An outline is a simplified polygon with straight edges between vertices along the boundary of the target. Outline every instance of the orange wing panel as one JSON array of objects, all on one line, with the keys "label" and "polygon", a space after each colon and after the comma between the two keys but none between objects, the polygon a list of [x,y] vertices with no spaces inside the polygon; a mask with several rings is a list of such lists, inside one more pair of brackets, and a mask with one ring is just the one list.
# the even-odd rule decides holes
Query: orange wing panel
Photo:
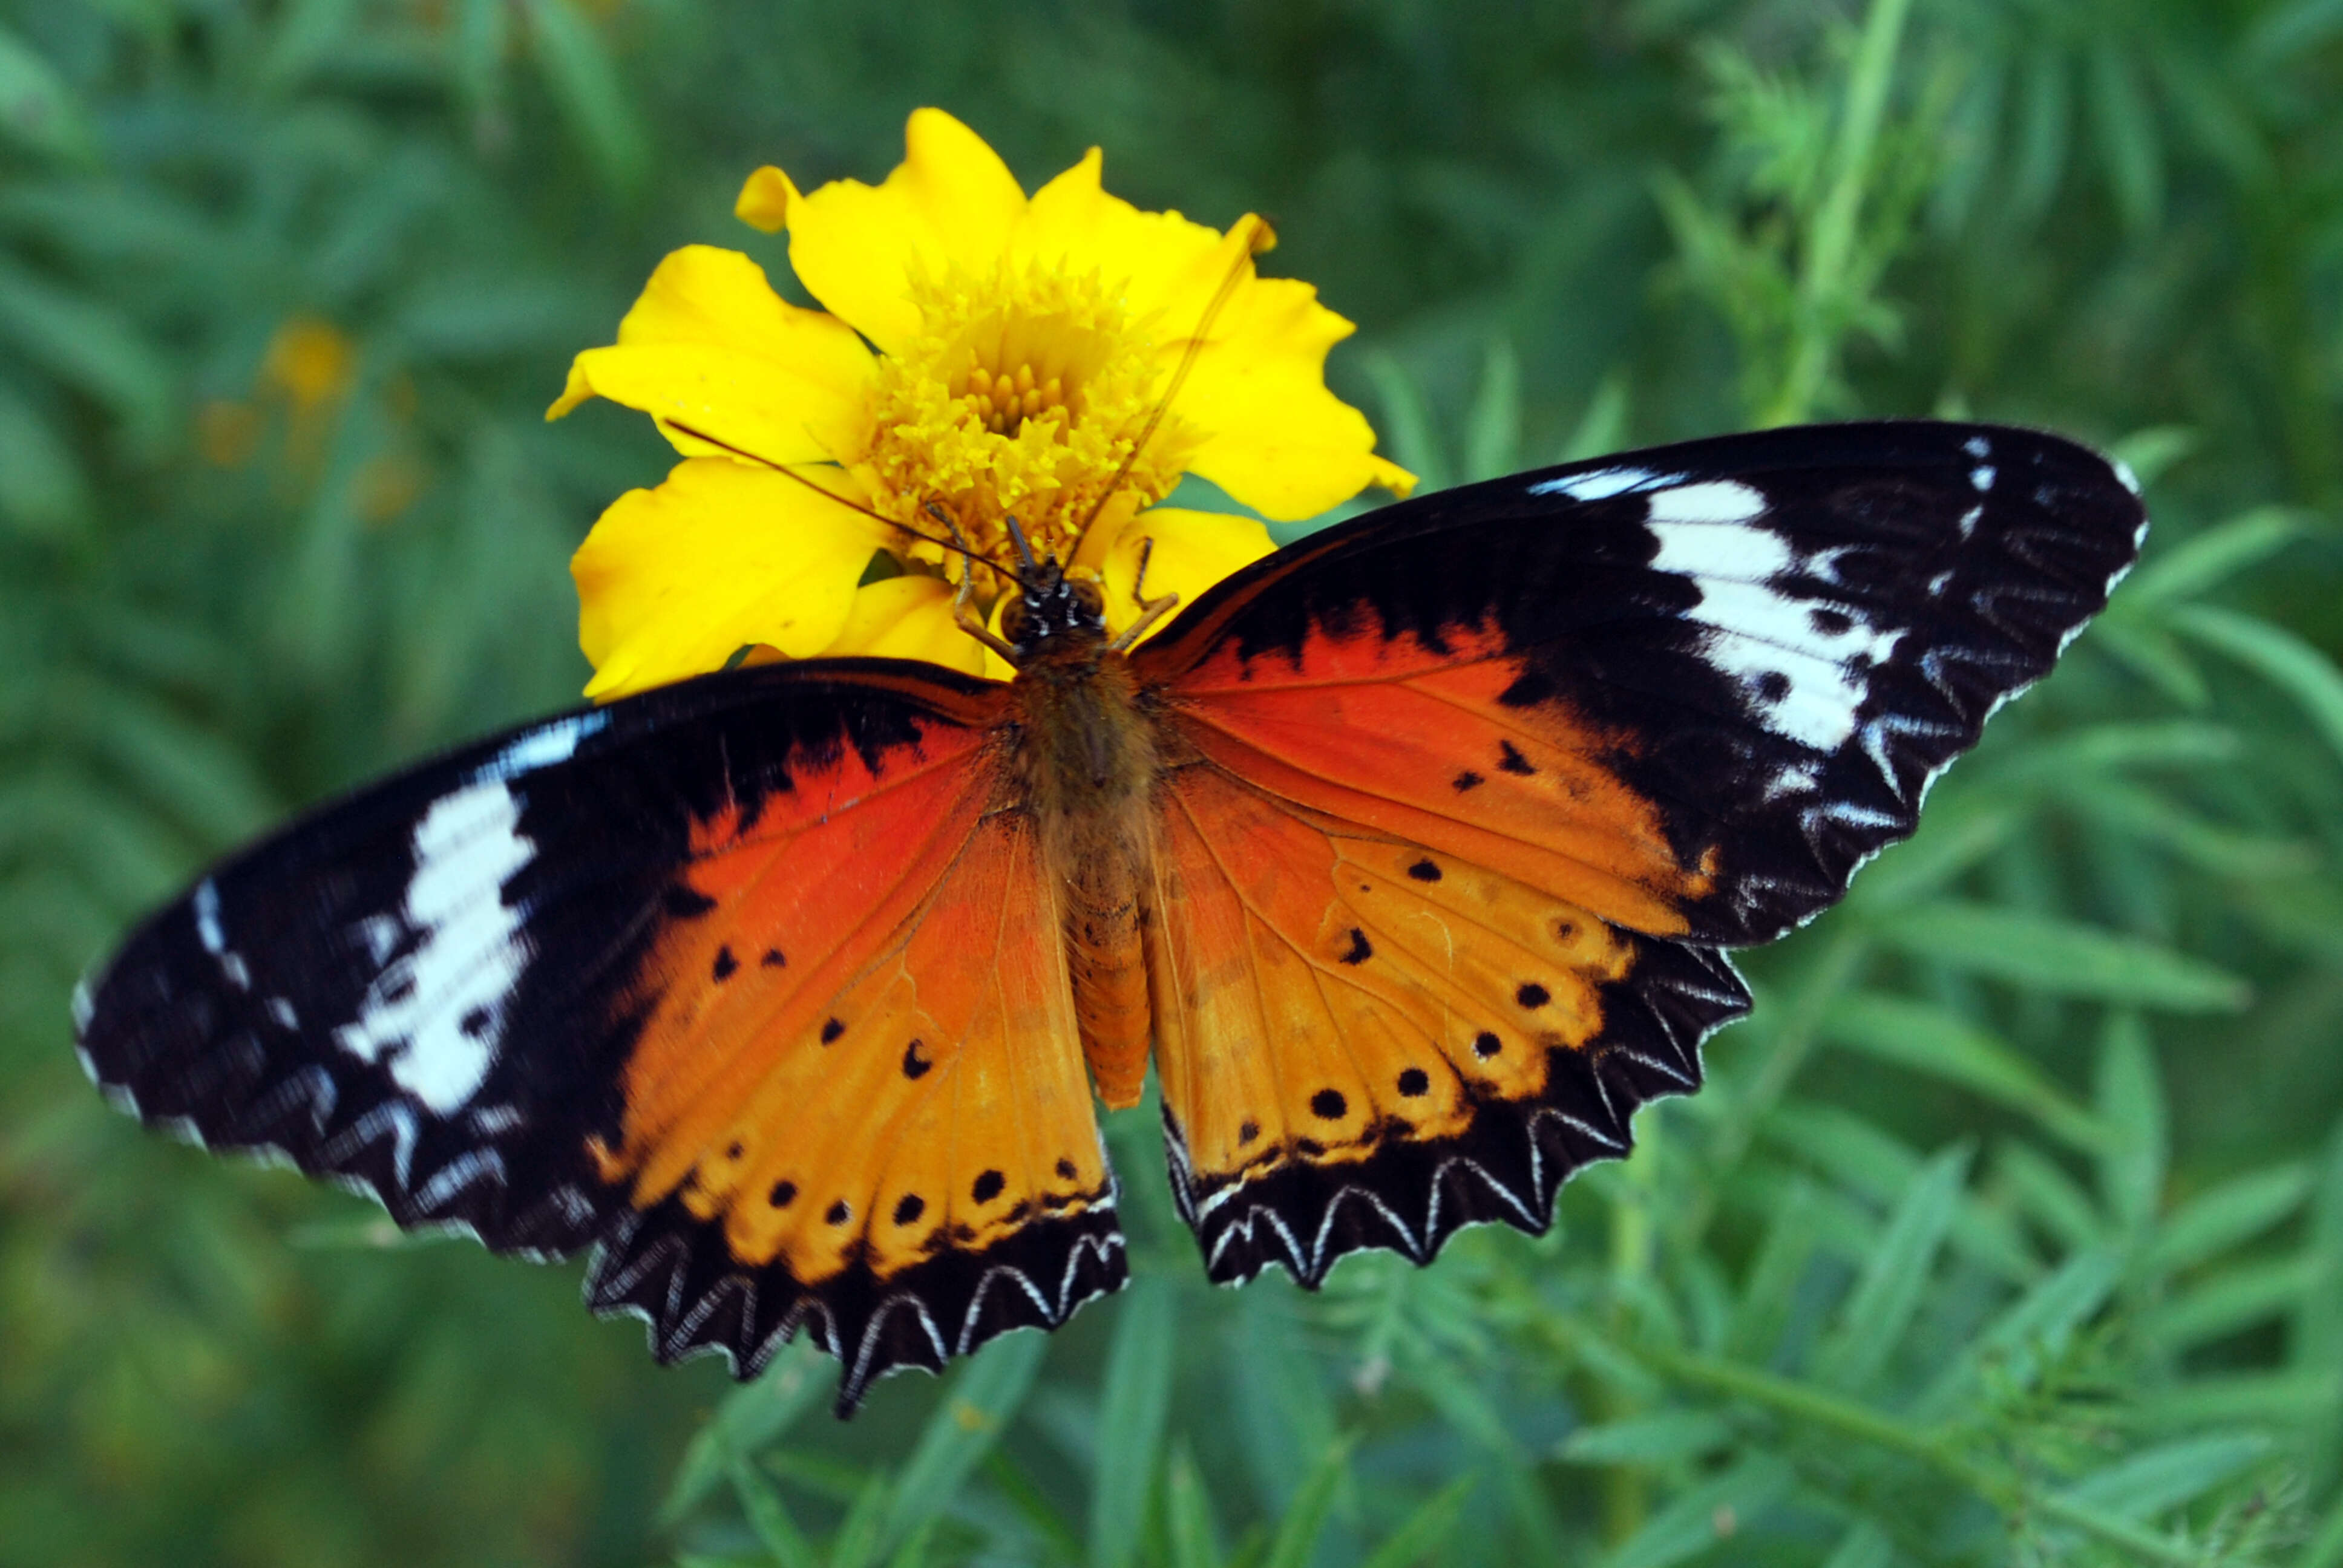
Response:
[{"label": "orange wing panel", "polygon": [[1336,1257],[1361,1245],[1390,1245],[1422,1261],[1462,1223],[1494,1218],[1542,1231],[1559,1180],[1586,1160],[1624,1153],[1632,1108],[1650,1095],[1695,1087],[1699,1035],[1746,1006],[1745,992],[1715,954],[1637,936],[1513,878],[1416,841],[1312,811],[1205,764],[1175,772],[1165,791],[1166,823],[1151,919],[1149,957],[1175,1189],[1216,1279],[1243,1279],[1275,1261],[1313,1284]]},{"label": "orange wing panel", "polygon": [[1057,1323],[1083,1299],[1121,1283],[1123,1266],[1113,1191],[1076,1030],[1058,917],[1030,816],[999,805],[996,752],[972,748],[882,775],[849,750],[820,777],[759,802],[739,802],[695,829],[692,857],[639,978],[640,1033],[625,1071],[621,1137],[597,1153],[602,1172],[644,1214],[643,1239],[686,1234],[775,1322],[816,1318],[848,1369],[841,1403],[852,1402],[868,1376],[904,1362],[933,1367],[1015,1322]]}]

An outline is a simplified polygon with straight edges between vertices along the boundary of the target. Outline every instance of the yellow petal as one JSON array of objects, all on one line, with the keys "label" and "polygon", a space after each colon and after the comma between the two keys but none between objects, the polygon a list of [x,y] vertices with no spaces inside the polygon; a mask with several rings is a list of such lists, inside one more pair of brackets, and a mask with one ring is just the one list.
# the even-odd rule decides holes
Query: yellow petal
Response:
[{"label": "yellow petal", "polygon": [[[765,642],[793,657],[807,657],[832,642],[848,618],[859,578],[882,538],[880,525],[782,474],[726,459],[699,458],[680,463],[658,488],[628,491],[606,510],[571,561],[581,604],[579,643],[597,671],[585,694],[600,700],[719,668],[744,645]],[[830,470],[816,476],[837,485],[842,478]]]},{"label": "yellow petal", "polygon": [[776,296],[757,264],[738,252],[697,246],[677,250],[663,260],[619,327],[618,345],[577,355],[563,395],[548,412],[557,418],[593,394],[650,413],[686,454],[717,455],[723,447],[691,439],[674,427],[686,426],[770,462],[851,461],[867,447],[875,360],[851,329],[834,317],[791,305]]},{"label": "yellow petal", "polygon": [[972,674],[984,673],[983,647],[957,627],[952,615],[953,587],[936,578],[914,573],[868,583],[858,589],[841,630],[822,651],[824,657],[867,656],[923,660]]},{"label": "yellow petal", "polygon": [[1312,288],[1293,279],[1253,279],[1230,297],[1172,407],[1183,422],[1204,434],[1188,467],[1272,520],[1297,520],[1316,515],[1375,483],[1403,496],[1413,487],[1413,476],[1373,454],[1374,434],[1363,416],[1324,387],[1323,365],[1329,348],[1354,330],[1351,323],[1318,304]]},{"label": "yellow petal", "polygon": [[802,198],[791,180],[778,167],[764,165],[749,176],[735,203],[735,216],[763,232],[775,233],[786,226],[791,204]]},{"label": "yellow petal", "polygon": [[[907,157],[878,188],[852,180],[837,181],[784,203],[792,266],[808,289],[830,310],[890,354],[904,353],[920,330],[920,312],[910,299],[910,282],[913,276],[940,276],[954,268],[990,277],[1003,257],[1010,229],[1027,206],[1022,190],[998,155],[966,126],[939,109],[921,108],[907,123]],[[757,213],[769,213],[772,186],[766,184]]]},{"label": "yellow petal", "polygon": [[1142,588],[1150,600],[1169,593],[1178,595],[1178,607],[1157,620],[1147,635],[1151,637],[1216,582],[1274,550],[1274,545],[1262,524],[1254,518],[1174,508],[1155,508],[1128,522],[1105,555],[1102,566],[1108,627],[1120,636],[1141,614],[1136,590],[1142,541],[1153,539]]}]

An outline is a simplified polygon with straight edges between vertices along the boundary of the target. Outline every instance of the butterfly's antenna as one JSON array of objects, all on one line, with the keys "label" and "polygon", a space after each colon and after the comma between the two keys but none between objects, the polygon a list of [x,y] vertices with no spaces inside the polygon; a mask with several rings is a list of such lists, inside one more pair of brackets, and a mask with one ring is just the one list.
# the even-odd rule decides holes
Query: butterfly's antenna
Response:
[{"label": "butterfly's antenna", "polygon": [[[789,466],[744,449],[678,421],[667,420],[668,425],[685,435],[721,449],[736,457],[786,476],[822,496],[891,528],[895,528],[921,540],[960,553],[972,560],[981,561],[1004,577],[1011,574],[983,556],[953,539],[930,536],[880,514],[868,507],[823,487]],[[930,516],[936,515],[936,503],[928,503]]]},{"label": "butterfly's antenna", "polygon": [[1017,580],[1017,576],[988,557],[967,547],[959,522],[946,512],[940,502],[930,498],[922,508],[928,515],[946,528],[950,537],[949,548],[956,550],[970,562],[984,565],[1001,577],[1012,581]]},{"label": "butterfly's antenna", "polygon": [[1021,528],[1013,515],[1005,517],[1006,528],[1026,570],[1030,571],[1037,569],[1039,565]]},{"label": "butterfly's antenna", "polygon": [[1274,233],[1267,221],[1254,215],[1242,254],[1233,262],[1201,316],[1162,397],[1159,399],[1128,454],[1077,530],[1077,538],[1087,531],[1135,465],[1162,421],[1204,345],[1205,334],[1235,292],[1253,257],[1265,252],[1274,243]]}]

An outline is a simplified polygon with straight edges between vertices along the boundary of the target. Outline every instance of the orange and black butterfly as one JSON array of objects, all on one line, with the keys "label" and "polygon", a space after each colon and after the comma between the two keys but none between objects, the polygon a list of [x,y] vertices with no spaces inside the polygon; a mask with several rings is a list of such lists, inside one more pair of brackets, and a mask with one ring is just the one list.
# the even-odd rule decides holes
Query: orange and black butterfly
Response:
[{"label": "orange and black butterfly", "polygon": [[324,809],[222,865],[138,930],[76,1006],[87,1070],[127,1110],[216,1147],[267,1151],[371,1190],[401,1224],[467,1227],[494,1249],[551,1258],[590,1247],[589,1304],[644,1315],[660,1360],[713,1348],[746,1378],[804,1328],[844,1362],[841,1410],[892,1367],[935,1367],[1011,1327],[1053,1324],[1126,1277],[1116,1193],[1093,1103],[1132,1104],[1151,1059],[1160,1081],[1172,1190],[1217,1282],[1282,1265],[1309,1286],[1350,1251],[1387,1246],[1422,1263],[1466,1223],[1547,1227],[1557,1185],[1586,1161],[1625,1154],[1637,1106],[1699,1085],[1701,1040],[1750,1005],[1725,949],[1775,939],[1836,899],[1861,861],[1913,829],[1923,793],[1997,705],[2044,674],[2135,558],[2147,524],[2127,477],[2080,447],[2025,429],[1914,422],[1783,429],[1658,448],[1426,496],[1326,530],[1238,572],[1128,652],[1108,639],[1096,588],[1033,563],[1004,627],[1020,670],[1008,685],[890,659],[810,660],[716,673],[478,743]]}]

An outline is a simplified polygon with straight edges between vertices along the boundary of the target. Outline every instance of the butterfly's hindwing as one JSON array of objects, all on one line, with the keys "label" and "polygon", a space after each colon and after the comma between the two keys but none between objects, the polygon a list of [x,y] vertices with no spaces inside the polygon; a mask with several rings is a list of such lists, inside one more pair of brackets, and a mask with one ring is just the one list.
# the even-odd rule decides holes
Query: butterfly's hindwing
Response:
[{"label": "butterfly's hindwing", "polygon": [[[989,748],[1001,689],[919,667],[871,661],[746,670],[667,689],[470,748],[318,813],[220,867],[133,936],[79,1005],[82,1053],[93,1078],[137,1114],[216,1146],[272,1154],[374,1193],[402,1225],[459,1225],[501,1251],[556,1256],[595,1246],[588,1294],[598,1308],[639,1312],[663,1360],[712,1347],[747,1376],[802,1325],[848,1362],[842,1404],[893,1364],[937,1365],[1007,1327],[1055,1322],[1123,1275],[1112,1192],[1071,1033],[1032,1022],[1011,1083],[993,1085],[1011,1021],[935,1000],[1007,982],[1028,1011],[1047,1011],[1055,918],[1011,816],[989,816],[997,774]],[[754,1157],[803,1174],[828,1253],[769,1245],[718,1173],[752,1174],[728,1094],[765,1115]],[[926,986],[930,1036],[823,1038],[837,1013],[876,1026],[888,984]],[[1011,1092],[1031,1133],[1046,1122],[1050,1151],[994,1157]],[[881,1190],[905,1159],[938,1189],[927,1223],[913,1224],[913,1193]],[[836,1195],[812,1193],[814,1172],[855,1197],[845,1222],[820,1225]]]}]

